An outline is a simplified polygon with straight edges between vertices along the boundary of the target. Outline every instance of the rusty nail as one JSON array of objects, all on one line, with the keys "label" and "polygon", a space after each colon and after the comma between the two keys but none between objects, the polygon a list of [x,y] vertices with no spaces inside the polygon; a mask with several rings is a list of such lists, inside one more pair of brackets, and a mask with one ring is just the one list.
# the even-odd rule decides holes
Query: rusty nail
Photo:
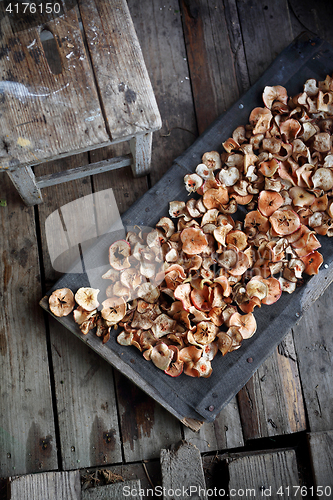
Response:
[{"label": "rusty nail", "polygon": [[212,411],[216,408],[212,405],[210,405],[208,408],[209,411]]},{"label": "rusty nail", "polygon": [[253,359],[254,358],[251,357],[247,358],[247,362],[250,363],[254,362],[253,361]]}]

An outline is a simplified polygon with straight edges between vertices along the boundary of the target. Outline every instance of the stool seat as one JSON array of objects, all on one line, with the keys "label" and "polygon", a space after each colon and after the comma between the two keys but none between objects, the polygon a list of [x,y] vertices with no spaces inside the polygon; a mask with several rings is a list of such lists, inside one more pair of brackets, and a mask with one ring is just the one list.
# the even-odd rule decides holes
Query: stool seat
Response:
[{"label": "stool seat", "polygon": [[[44,162],[124,141],[131,140],[132,157],[113,158],[110,162],[98,162],[96,173],[131,164],[134,175],[144,175],[149,171],[152,133],[161,128],[161,120],[151,84],[131,17],[125,0],[83,0],[76,2],[59,2],[61,13],[40,14],[31,20],[18,12],[6,13],[4,2],[0,3],[0,105],[1,126],[0,131],[0,170],[6,170],[27,204],[31,205],[42,202],[40,188],[95,173],[93,163],[57,175],[35,178],[31,167]],[[53,37],[61,64],[60,71],[53,72],[43,47],[42,36],[46,29]]]}]

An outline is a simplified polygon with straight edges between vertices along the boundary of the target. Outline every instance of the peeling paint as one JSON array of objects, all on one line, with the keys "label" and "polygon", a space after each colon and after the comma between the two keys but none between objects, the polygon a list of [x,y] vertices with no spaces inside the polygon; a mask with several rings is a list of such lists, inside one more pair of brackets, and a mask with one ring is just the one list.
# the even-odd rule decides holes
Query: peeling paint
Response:
[{"label": "peeling paint", "polygon": [[19,137],[17,140],[17,144],[22,147],[30,147],[32,145],[30,140],[26,139],[22,137]]}]

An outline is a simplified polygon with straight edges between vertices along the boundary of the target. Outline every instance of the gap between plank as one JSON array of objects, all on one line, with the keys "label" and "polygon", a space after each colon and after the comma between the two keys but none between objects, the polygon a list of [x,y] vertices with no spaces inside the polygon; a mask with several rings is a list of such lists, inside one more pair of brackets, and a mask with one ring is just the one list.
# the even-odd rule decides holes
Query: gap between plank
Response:
[{"label": "gap between plank", "polygon": [[[50,382],[52,406],[55,432],[55,441],[57,453],[58,468],[59,472],[63,470],[63,464],[61,450],[60,429],[57,408],[55,385],[54,372],[50,334],[48,315],[43,309],[43,316],[45,327],[46,340],[48,363]],[[39,261],[40,276],[41,282],[42,296],[44,296],[46,292],[45,281],[44,262],[43,257],[41,233],[39,218],[39,211],[38,209],[39,205],[35,205],[34,208],[35,225],[36,233],[37,246]]]}]

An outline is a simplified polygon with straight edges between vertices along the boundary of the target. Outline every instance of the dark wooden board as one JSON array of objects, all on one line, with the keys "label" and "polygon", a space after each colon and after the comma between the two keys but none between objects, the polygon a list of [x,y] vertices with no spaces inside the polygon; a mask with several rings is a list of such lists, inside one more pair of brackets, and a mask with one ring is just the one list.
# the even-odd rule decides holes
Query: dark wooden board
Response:
[{"label": "dark wooden board", "polygon": [[[230,497],[238,493],[239,498],[245,497],[245,491],[247,497],[258,497],[263,498],[268,497],[273,500],[286,499],[290,497],[300,500],[302,497],[299,487],[299,482],[296,455],[294,450],[286,450],[269,453],[255,454],[227,460],[230,480],[229,485]],[[240,494],[243,490],[244,495]]]},{"label": "dark wooden board", "polygon": [[54,420],[54,411],[52,403],[45,323],[37,302],[42,290],[36,234],[34,211],[30,208],[22,206],[19,196],[6,175],[1,182],[1,198],[7,202],[0,207],[1,254],[0,267],[0,297],[1,303],[0,328],[0,477],[58,469]]},{"label": "dark wooden board", "polygon": [[[121,441],[118,423],[117,408],[112,367],[100,358],[86,346],[81,343],[60,324],[50,317],[49,326],[53,373],[62,464],[66,470],[118,462],[122,461]],[[79,252],[76,242],[84,240],[84,232],[89,222],[89,230],[97,227],[96,213],[88,209],[84,214],[84,224],[79,224],[70,217],[72,211],[70,203],[91,195],[91,183],[89,178],[73,181],[44,189],[44,203],[38,206],[43,255],[44,277],[47,287],[54,283],[59,275],[50,258],[50,246],[54,246],[54,242],[60,246],[61,237],[64,233],[63,226],[52,225],[52,232],[46,230],[46,220],[61,211],[69,246],[75,251],[67,253],[67,257],[75,260]],[[51,175],[55,172],[62,172],[69,166],[74,167],[78,164],[88,163],[87,153],[63,161],[52,162],[35,168],[36,173],[42,172]]]},{"label": "dark wooden board", "polygon": [[[176,415],[212,421],[223,407],[241,388],[299,318],[304,310],[322,293],[332,279],[332,261],[331,242],[326,238],[321,238],[323,255],[328,268],[324,269],[305,286],[297,289],[292,296],[283,295],[273,307],[264,307],[257,313],[258,333],[244,344],[243,348],[230,354],[224,358],[220,357],[214,360],[212,376],[204,381],[181,376],[176,379],[172,379],[157,371],[153,384],[151,378],[152,365],[146,362],[135,349],[122,348],[112,336],[106,346],[102,346],[98,338],[91,333],[83,339],[72,318],[60,319],[63,324],[134,381]],[[319,40],[311,41],[306,37],[297,40],[280,55],[268,71],[255,86],[190,147],[187,153],[181,156],[162,179],[123,215],[123,225],[130,226],[135,224],[153,227],[159,218],[167,213],[168,201],[174,199],[187,199],[187,194],[183,186],[183,175],[193,170],[205,151],[217,148],[236,126],[247,121],[248,114],[260,97],[263,87],[267,84],[285,84],[293,94],[308,77],[324,78],[326,73],[333,67],[333,52],[329,45]],[[90,264],[100,265],[107,262],[107,250],[110,243],[110,234],[100,240],[87,257],[91,259]],[[67,274],[56,284],[56,288],[67,286],[75,290],[81,286],[87,286],[87,276]],[[102,285],[99,278],[91,286]],[[42,306],[47,309],[47,299],[43,299]],[[236,109],[241,111],[237,117]],[[223,378],[224,384],[219,383]]]},{"label": "dark wooden board", "polygon": [[298,361],[303,393],[309,424],[309,429],[313,432],[332,430],[333,414],[333,389],[332,385],[333,369],[333,341],[332,334],[333,312],[332,308],[333,292],[333,285],[331,285],[322,297],[308,309],[299,323],[293,328],[293,332],[297,353]]},{"label": "dark wooden board", "polygon": [[315,485],[318,489],[318,498],[320,495],[319,486],[328,498],[333,494],[333,430],[328,430],[328,431],[309,433],[307,435],[310,452],[313,473]]}]

